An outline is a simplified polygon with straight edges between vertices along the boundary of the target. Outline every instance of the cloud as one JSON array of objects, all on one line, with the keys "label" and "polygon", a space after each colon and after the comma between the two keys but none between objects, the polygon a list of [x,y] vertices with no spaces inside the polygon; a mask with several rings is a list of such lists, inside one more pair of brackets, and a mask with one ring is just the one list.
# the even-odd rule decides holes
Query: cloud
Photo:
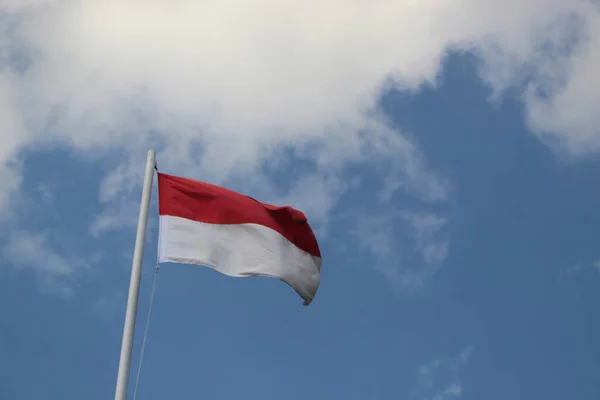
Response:
[{"label": "cloud", "polygon": [[457,399],[461,397],[464,389],[461,383],[460,375],[460,371],[466,366],[473,351],[473,346],[466,346],[458,356],[449,358],[437,358],[419,368],[419,379],[418,384],[413,394],[413,398],[427,400],[444,400]]},{"label": "cloud", "polygon": [[48,184],[42,183],[35,188],[35,190],[39,195],[42,202],[46,205],[51,205],[54,201],[54,195],[51,188]]},{"label": "cloud", "polygon": [[[126,161],[115,174],[126,172],[131,176],[140,176],[132,165],[140,160],[140,153],[154,142],[145,132],[156,131],[165,148],[158,157],[162,164],[174,170],[191,170],[218,182],[238,173],[250,174],[259,170],[263,160],[276,157],[278,148],[289,146],[299,149],[303,157],[317,164],[341,171],[347,163],[361,160],[365,152],[372,151],[375,158],[390,152],[379,144],[397,139],[378,119],[367,116],[373,109],[379,87],[394,64],[389,53],[382,62],[354,64],[381,36],[364,27],[347,31],[366,10],[375,18],[388,19],[386,7],[343,6],[341,14],[337,7],[311,11],[290,3],[266,1],[261,8],[242,2],[145,2],[142,8],[137,1],[89,1],[47,2],[36,7],[34,1],[4,18],[20,21],[5,39],[11,51],[27,59],[27,67],[18,73],[12,68],[6,68],[11,95],[7,97],[21,130],[9,129],[6,134],[16,139],[15,149],[34,143],[64,143],[83,150],[120,147],[127,149]],[[394,146],[398,158],[415,165],[403,166],[402,172],[410,181],[395,184],[418,187],[423,163],[410,153],[412,146]],[[412,87],[419,84],[424,71],[430,71],[428,78],[435,77],[435,64],[430,60],[410,79]],[[332,179],[332,174],[312,176],[316,189]],[[340,29],[338,33],[321,35],[332,28]]]},{"label": "cloud", "polygon": [[593,267],[596,271],[600,273],[600,259],[598,259],[594,261],[593,266]]},{"label": "cloud", "polygon": [[132,227],[136,225],[138,221],[139,205],[139,198],[137,204],[133,198],[120,198],[111,202],[103,209],[101,213],[95,216],[89,228],[89,232],[94,238],[98,238],[103,234],[109,231],[119,229],[125,227]]},{"label": "cloud", "polygon": [[[91,159],[111,165],[97,195],[105,207],[89,229],[94,235],[135,223],[130,210],[136,210],[146,149],[157,148],[160,169],[229,185],[272,202],[285,201],[308,212],[312,220],[324,226],[355,176],[347,176],[354,166],[366,165],[379,171],[381,190],[372,196],[385,204],[400,190],[425,203],[445,202],[450,186],[427,164],[427,159],[407,133],[392,130],[375,107],[382,88],[391,86],[399,90],[416,91],[425,84],[434,85],[447,51],[474,52],[480,59],[480,73],[497,98],[519,89],[529,125],[546,143],[574,155],[600,149],[598,114],[594,105],[600,102],[600,81],[594,78],[600,66],[600,12],[596,3],[588,0],[456,0],[392,1],[335,0],[304,3],[275,0],[252,2],[237,0],[4,0],[0,2],[0,209],[7,213],[12,194],[19,190],[23,174],[18,155],[22,149],[65,145]],[[416,245],[416,252],[425,262],[423,269],[381,268],[406,286],[415,285],[438,268],[447,252],[447,239],[439,239],[442,221],[422,216],[404,219]],[[285,161],[291,157],[308,167],[299,174]],[[291,179],[285,186],[273,176],[281,172]],[[384,224],[377,234],[383,237],[390,228]]]},{"label": "cloud", "polygon": [[567,268],[566,271],[567,274],[577,274],[589,271],[596,273],[600,273],[600,258],[599,258],[590,263],[578,263]]},{"label": "cloud", "polygon": [[446,229],[448,218],[431,212],[396,212],[388,210],[383,210],[380,215],[360,217],[351,231],[358,240],[359,248],[367,252],[368,256],[375,268],[389,278],[400,291],[411,294],[421,288],[425,282],[439,270],[448,255],[449,239]]},{"label": "cloud", "polygon": [[[573,151],[597,147],[598,126],[593,106],[599,92],[593,73],[598,68],[599,13],[595,4],[585,0],[512,0],[502,3],[489,0],[420,1],[331,1],[308,4],[267,0],[252,4],[238,0],[214,1],[67,0],[25,1],[4,1],[0,5],[2,71],[0,75],[0,111],[3,120],[1,164],[7,162],[21,146],[63,143],[84,150],[126,148],[131,159],[154,142],[147,132],[157,132],[164,145],[161,161],[175,169],[194,166],[196,170],[219,181],[239,171],[255,171],[263,159],[273,156],[277,149],[287,145],[319,149],[309,156],[337,166],[358,157],[362,149],[377,139],[359,133],[373,110],[379,89],[390,80],[400,89],[417,90],[421,84],[434,81],[447,49],[475,51],[483,60],[482,76],[499,92],[518,83],[535,74],[525,98],[530,124],[542,134],[558,136]],[[576,40],[581,44],[568,53],[568,45]],[[410,177],[417,183],[420,175]]]},{"label": "cloud", "polygon": [[114,319],[121,318],[121,314],[125,311],[123,306],[127,301],[127,296],[122,291],[116,291],[109,294],[106,294],[98,298],[92,305],[92,309],[95,313],[104,318],[110,319]]},{"label": "cloud", "polygon": [[457,384],[452,384],[445,389],[440,392],[436,393],[434,397],[433,396],[433,400],[445,400],[453,398],[459,398],[462,394],[463,390],[461,386]]},{"label": "cloud", "polygon": [[[354,180],[346,174],[349,167],[376,165],[382,170],[379,174],[383,185],[380,196],[382,201],[388,201],[396,191],[402,190],[416,198],[426,202],[438,202],[446,200],[449,183],[440,178],[428,167],[424,156],[413,143],[390,128],[385,119],[377,115],[345,131],[332,131],[331,136],[315,142],[310,140],[305,143],[301,134],[295,142],[287,142],[269,149],[269,155],[262,152],[256,154],[252,166],[218,170],[203,167],[203,162],[196,166],[193,159],[185,159],[185,153],[171,161],[168,149],[159,154],[159,170],[190,171],[191,176],[221,182],[227,178],[222,175],[228,173],[229,183],[233,188],[257,197],[263,201],[278,204],[288,204],[301,209],[309,215],[312,223],[319,225],[328,221],[332,209]],[[107,205],[107,209],[92,226],[92,232],[98,234],[120,225],[124,221],[131,226],[136,218],[126,218],[127,212],[139,208],[139,194],[131,196],[132,191],[138,190],[146,153],[138,152],[133,159],[128,159],[110,171],[100,186],[100,201]],[[296,171],[294,163],[305,165],[302,171]],[[229,150],[224,149],[222,154],[228,154]]]},{"label": "cloud", "polygon": [[75,274],[82,268],[87,268],[88,264],[78,259],[67,258],[55,250],[51,243],[49,234],[44,233],[18,232],[11,235],[4,246],[0,251],[0,256],[8,262],[7,266],[20,271],[32,271],[45,290],[64,296],[72,295]]}]

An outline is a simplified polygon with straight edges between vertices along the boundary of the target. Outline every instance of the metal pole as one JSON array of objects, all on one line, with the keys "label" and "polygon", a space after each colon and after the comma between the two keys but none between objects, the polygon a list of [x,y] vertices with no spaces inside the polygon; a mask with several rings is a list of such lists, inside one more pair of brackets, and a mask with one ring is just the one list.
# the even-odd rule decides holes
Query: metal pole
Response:
[{"label": "metal pole", "polygon": [[154,150],[149,150],[147,160],[141,201],[132,268],[123,335],[116,388],[115,396],[115,400],[126,400],[130,370],[133,343],[141,277],[143,255],[144,249],[149,206],[150,202],[155,163],[155,154]]}]

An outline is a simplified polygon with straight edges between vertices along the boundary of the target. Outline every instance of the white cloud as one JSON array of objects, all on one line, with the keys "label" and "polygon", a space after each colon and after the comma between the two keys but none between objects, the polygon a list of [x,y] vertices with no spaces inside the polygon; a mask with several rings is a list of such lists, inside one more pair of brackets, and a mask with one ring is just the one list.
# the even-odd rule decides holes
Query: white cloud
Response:
[{"label": "white cloud", "polygon": [[[261,161],[273,155],[277,148],[288,145],[307,149],[303,156],[339,170],[345,162],[360,159],[363,151],[383,140],[397,140],[383,125],[365,115],[373,106],[378,87],[394,64],[388,54],[384,63],[354,65],[359,56],[386,32],[375,32],[368,26],[359,27],[354,22],[366,11],[376,18],[389,19],[386,7],[343,6],[341,14],[338,7],[307,11],[305,5],[267,1],[262,8],[243,2],[145,2],[103,1],[56,2],[56,6],[21,14],[18,32],[12,35],[12,40],[38,52],[28,70],[10,81],[18,90],[12,103],[24,106],[18,112],[30,132],[43,132],[38,141],[59,140],[83,149],[122,146],[129,149],[132,157],[150,144],[137,133],[153,129],[164,133],[167,146],[160,158],[162,164],[177,170],[196,168],[197,174],[219,181],[238,171],[256,171]],[[422,162],[412,155],[403,156],[411,147],[403,145],[395,156],[419,164],[407,171],[412,182],[419,182]],[[202,148],[201,157],[192,160],[188,150],[195,145]],[[429,78],[435,75],[435,63],[429,61],[422,71],[430,70]],[[413,86],[421,81],[421,69],[410,79]],[[355,30],[340,29],[336,34],[330,28],[355,25]]]},{"label": "white cloud", "polygon": [[51,188],[48,184],[42,183],[38,185],[37,184],[36,191],[40,197],[41,201],[47,205],[51,205],[54,201],[54,195]]},{"label": "white cloud", "polygon": [[106,232],[124,227],[136,226],[138,221],[139,205],[139,198],[137,204],[133,198],[120,198],[111,202],[105,207],[101,213],[95,216],[90,226],[89,231],[94,238],[98,238],[102,234]]},{"label": "white cloud", "polygon": [[[381,85],[390,75],[401,88],[414,89],[435,77],[447,48],[474,49],[486,60],[485,77],[498,91],[519,81],[523,70],[536,72],[540,77],[531,87],[555,88],[547,101],[529,91],[526,100],[532,127],[568,139],[572,149],[591,148],[582,144],[597,143],[596,102],[599,91],[593,74],[598,68],[599,13],[595,4],[586,0],[512,0],[505,2],[472,0],[364,2],[360,0],[305,3],[271,0],[249,3],[241,0],[197,1],[84,0],[2,1],[0,44],[4,62],[0,76],[0,110],[3,122],[1,163],[8,161],[20,146],[61,141],[82,149],[124,147],[133,155],[149,145],[147,130],[161,131],[167,144],[160,160],[174,169],[195,164],[198,172],[218,180],[238,171],[255,170],[258,163],[283,145],[302,146],[312,145],[320,150],[313,156],[337,166],[355,157],[374,140],[367,134],[362,141],[358,132],[365,122]],[[570,56],[544,51],[544,44],[563,44],[573,33],[573,24],[563,22],[573,15],[580,18],[585,44]],[[190,157],[189,148],[202,146],[201,157]],[[409,180],[416,183],[425,171],[418,170]],[[24,73],[17,72],[16,64],[30,64]]]},{"label": "white cloud", "polygon": [[[424,201],[443,201],[448,195],[448,184],[431,170],[415,143],[388,128],[374,108],[381,86],[392,84],[403,90],[418,90],[423,83],[434,82],[447,49],[475,51],[482,59],[481,75],[499,96],[504,90],[530,82],[523,98],[529,124],[543,139],[575,154],[600,149],[598,111],[600,84],[594,74],[600,67],[600,14],[596,3],[586,0],[379,0],[335,0],[312,2],[218,0],[0,0],[0,210],[7,210],[7,201],[20,184],[20,167],[13,164],[18,151],[26,147],[63,145],[97,158],[117,150],[124,156],[105,179],[98,196],[108,206],[91,228],[95,235],[135,218],[120,218],[135,208],[147,147],[159,147],[159,166],[165,170],[222,183],[228,180],[266,200],[282,200],[307,210],[312,219],[325,222],[347,187],[346,167],[362,163],[378,166],[384,178],[380,199],[387,202],[397,190],[404,190]],[[425,266],[423,270],[386,269],[400,281],[417,283],[437,269],[447,253],[447,242],[435,236],[441,219],[408,219]],[[284,149],[293,149],[295,156],[313,166],[284,191],[264,176],[265,162],[276,164],[286,157]],[[573,37],[582,39],[572,50]]]},{"label": "white cloud", "polygon": [[[13,103],[15,95],[14,90],[14,85],[9,76],[1,73],[3,67],[0,65],[0,121],[2,121],[2,126],[0,129],[0,180],[1,184],[0,188],[0,210],[5,208],[10,195],[19,187],[21,179],[19,172],[15,166],[7,164],[11,158],[19,148],[20,144],[28,140],[28,134],[21,124],[19,111]],[[0,63],[3,57],[2,56],[2,47],[3,41],[0,33]]]},{"label": "white cloud", "polygon": [[452,384],[440,392],[436,393],[432,400],[442,400],[455,399],[459,398],[462,394],[463,390],[461,385],[456,384]]},{"label": "white cloud", "polygon": [[18,271],[30,271],[34,273],[45,290],[68,297],[72,292],[74,274],[81,268],[86,268],[87,264],[81,260],[77,259],[67,258],[55,250],[53,246],[49,243],[49,235],[44,233],[17,232],[11,235],[4,246],[0,250],[0,254],[8,263],[8,267],[14,268]]},{"label": "white cloud", "polygon": [[600,273],[600,259],[597,259],[593,264],[593,268],[599,273]]},{"label": "white cloud", "polygon": [[358,240],[360,248],[367,251],[374,267],[390,279],[400,291],[410,294],[421,288],[425,281],[437,272],[447,257],[449,245],[449,239],[446,229],[448,219],[434,213],[426,212],[396,212],[383,209],[380,214],[373,216],[364,216],[357,219],[355,227],[351,231]]},{"label": "white cloud", "polygon": [[127,301],[127,297],[124,292],[116,291],[109,294],[104,295],[95,301],[92,306],[92,310],[99,315],[105,318],[112,319],[120,319],[124,311],[124,306]]},{"label": "white cloud", "polygon": [[567,274],[577,274],[590,271],[596,273],[600,273],[600,258],[599,258],[590,263],[578,263],[567,268],[566,271]]},{"label": "white cloud", "polygon": [[451,357],[437,358],[419,368],[419,377],[418,384],[414,391],[413,398],[421,400],[446,400],[457,399],[461,397],[464,389],[461,383],[460,374],[461,369],[468,363],[470,356],[473,350],[473,346],[467,346],[457,357]]},{"label": "white cloud", "polygon": [[441,217],[431,213],[413,213],[405,216],[410,223],[415,237],[417,248],[421,253],[424,261],[428,264],[440,265],[445,259],[447,255],[448,247],[447,237],[442,234],[443,229],[447,222],[447,218]]}]

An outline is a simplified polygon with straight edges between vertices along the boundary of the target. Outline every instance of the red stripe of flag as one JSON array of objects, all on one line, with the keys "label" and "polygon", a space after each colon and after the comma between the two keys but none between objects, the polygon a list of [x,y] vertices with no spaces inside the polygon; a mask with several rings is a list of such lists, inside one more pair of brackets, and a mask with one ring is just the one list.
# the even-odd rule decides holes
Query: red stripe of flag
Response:
[{"label": "red stripe of flag", "polygon": [[314,234],[303,213],[289,206],[275,206],[259,202],[252,198],[219,186],[191,179],[158,173],[159,199],[159,214],[173,216],[210,224],[258,224],[273,229],[301,249],[314,256],[321,257],[320,249]]}]

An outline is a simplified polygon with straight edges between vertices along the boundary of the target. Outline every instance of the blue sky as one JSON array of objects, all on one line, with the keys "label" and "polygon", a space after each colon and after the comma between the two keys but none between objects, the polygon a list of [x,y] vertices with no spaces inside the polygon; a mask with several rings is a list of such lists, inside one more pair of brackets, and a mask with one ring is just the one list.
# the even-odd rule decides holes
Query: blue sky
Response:
[{"label": "blue sky", "polygon": [[[321,241],[325,260],[321,287],[315,302],[307,309],[286,285],[266,279],[231,279],[207,269],[167,264],[161,269],[140,389],[139,398],[238,398],[386,398],[451,399],[452,387],[465,399],[562,399],[566,398],[595,399],[600,393],[600,347],[597,340],[600,328],[594,317],[599,300],[600,271],[596,269],[600,190],[594,183],[600,170],[598,161],[563,163],[524,128],[519,103],[508,100],[497,106],[486,103],[486,88],[474,78],[469,58],[457,56],[448,60],[438,89],[425,89],[415,96],[391,91],[380,101],[392,123],[411,128],[433,165],[451,177],[455,188],[452,203],[443,210],[451,219],[451,247],[442,267],[416,295],[399,294],[387,277],[375,271],[371,254],[355,248],[355,239],[342,224],[334,225]],[[103,167],[84,162],[66,148],[23,152],[25,201],[19,205],[19,220],[25,230],[46,232],[56,248],[66,248],[84,261],[96,250],[103,257],[67,286],[74,289],[68,296],[50,291],[62,282],[43,283],[32,269],[18,267],[19,259],[4,258],[0,293],[2,308],[0,390],[4,399],[58,398],[110,399],[114,387],[134,233],[132,228],[97,240],[86,233],[93,213],[98,206],[95,192]],[[139,327],[143,328],[155,258],[156,226],[149,230],[142,288]],[[390,210],[407,201],[400,196],[389,203]],[[139,355],[141,329],[137,329],[135,355]],[[48,199],[39,189],[41,185],[49,189]],[[371,196],[357,188],[357,198]],[[401,253],[405,245],[400,241],[394,243]],[[378,179],[371,170],[364,176]]]},{"label": "blue sky", "polygon": [[[139,399],[189,398],[474,400],[479,399],[597,400],[600,396],[600,326],[596,316],[600,298],[600,185],[600,161],[594,147],[600,142],[593,108],[566,106],[576,95],[580,105],[595,100],[582,82],[594,63],[593,40],[577,38],[556,28],[578,51],[556,50],[548,60],[510,43],[511,35],[525,39],[528,23],[554,21],[587,8],[568,9],[577,2],[552,2],[553,18],[535,19],[544,7],[535,0],[528,0],[519,24],[498,27],[497,47],[474,44],[479,34],[445,30],[465,48],[431,57],[400,40],[396,45],[416,53],[395,77],[372,80],[366,71],[385,57],[356,42],[357,60],[369,56],[372,62],[338,69],[331,81],[307,59],[310,80],[300,73],[285,92],[274,83],[239,83],[269,80],[251,66],[231,77],[232,87],[223,90],[176,75],[173,82],[150,84],[154,71],[136,79],[124,72],[135,57],[115,46],[115,62],[105,63],[93,53],[65,45],[58,26],[68,3],[52,2],[40,32],[15,28],[0,36],[0,49],[25,54],[49,54],[20,71],[22,57],[0,58],[0,113],[8,122],[0,140],[0,176],[5,177],[0,211],[0,331],[0,399],[107,399],[114,395],[145,153],[150,146],[158,150],[158,165],[162,172],[217,182],[269,202],[291,204],[305,211],[316,229],[323,254],[322,284],[309,308],[286,284],[265,278],[233,279],[206,268],[172,264],[161,266],[141,378]],[[154,187],[144,263],[131,383],[135,377],[156,258],[157,206]],[[0,9],[0,26],[16,26],[16,21],[39,21],[39,2],[31,1],[28,8]],[[371,116],[364,117],[345,101],[362,87],[374,90]],[[74,69],[52,60],[51,44],[73,57]],[[101,39],[77,25],[101,52],[109,48]],[[40,70],[57,79],[73,78],[58,85],[38,79]],[[178,94],[189,83],[192,92],[204,87],[211,95]],[[99,64],[93,75],[79,74],[91,59]],[[411,16],[448,11],[428,5]],[[113,4],[106,12],[113,17],[129,12]],[[600,17],[594,13],[585,26],[593,33]],[[280,108],[257,96],[257,92],[278,99]],[[329,92],[313,92],[325,82],[333,82]],[[467,9],[455,8],[448,18],[459,18]],[[382,32],[375,39],[395,48]],[[157,99],[156,93],[169,97],[172,107]],[[230,119],[205,119],[211,111]],[[123,92],[111,92],[117,84],[129,85]],[[146,61],[145,47],[133,55]],[[356,41],[353,30],[337,27]],[[157,63],[157,72],[174,67]],[[472,12],[481,22],[490,16]],[[183,57],[175,45],[172,57]],[[70,89],[82,96],[72,101]]]}]

